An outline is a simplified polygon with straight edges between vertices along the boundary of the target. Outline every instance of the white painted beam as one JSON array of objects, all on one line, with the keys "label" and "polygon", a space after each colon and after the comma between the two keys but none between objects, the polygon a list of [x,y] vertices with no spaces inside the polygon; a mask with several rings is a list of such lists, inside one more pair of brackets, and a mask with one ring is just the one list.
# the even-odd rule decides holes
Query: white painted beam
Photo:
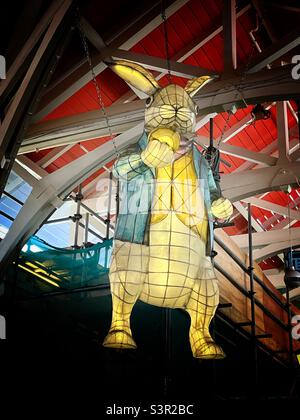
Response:
[{"label": "white painted beam", "polygon": [[244,172],[234,172],[230,174],[226,174],[221,177],[221,186],[224,196],[228,197],[232,201],[236,201],[262,193],[274,190],[278,190],[281,186],[288,185],[293,185],[297,184],[296,180],[300,177],[300,163],[294,162],[285,167],[278,165],[259,169],[243,171]]},{"label": "white painted beam", "polygon": [[38,180],[42,179],[45,175],[49,174],[42,168],[26,156],[20,156],[16,159],[16,163],[24,168],[24,169]]},{"label": "white painted beam", "polygon": [[70,145],[62,146],[61,146],[54,148],[38,161],[35,163],[42,168],[46,168],[48,166],[65,153],[69,150],[75,145],[72,144],[68,144]]},{"label": "white painted beam", "polygon": [[277,123],[276,121],[277,128],[278,144],[279,158],[278,156],[279,163],[285,163],[289,161],[289,139],[288,128],[287,109],[287,105],[286,101],[276,103],[277,115]]},{"label": "white painted beam", "polygon": [[[234,206],[244,218],[248,223],[248,209],[239,201],[233,203]],[[253,216],[251,216],[251,223],[253,228],[258,232],[263,231],[262,226],[257,222]],[[235,237],[233,236],[232,236],[233,238]]]},{"label": "white painted beam", "polygon": [[266,210],[272,211],[275,213],[282,215],[289,216],[289,212],[291,217],[291,218],[296,220],[300,220],[300,211],[298,211],[291,209],[290,210],[286,207],[261,199],[254,197],[249,197],[241,200],[247,203],[250,203],[255,206]]},{"label": "white painted beam", "polygon": [[[164,74],[168,73],[168,69],[167,65],[166,60],[161,58],[147,55],[130,51],[119,49],[106,48],[99,51],[103,54],[104,59],[107,57],[111,57],[115,59],[123,59],[131,61],[141,65],[152,70],[164,73]],[[216,75],[218,74],[214,71],[200,67],[186,64],[170,60],[170,68],[171,74],[181,77],[190,78],[197,77],[203,75]]]},{"label": "white painted beam", "polygon": [[224,51],[224,74],[230,74],[235,70],[237,66],[236,39],[236,27],[235,4],[235,0],[228,0],[223,3],[223,29]]},{"label": "white painted beam", "polygon": [[[274,243],[270,243],[270,244],[265,246],[260,249],[254,250],[253,255],[254,259],[259,262],[282,252],[289,249],[292,244],[292,247],[298,247],[300,244],[300,238],[293,238],[291,242],[289,240],[285,241],[282,241]],[[295,228],[291,229],[294,230]],[[271,232],[273,231],[268,231]]]},{"label": "white painted beam", "polygon": [[[273,285],[275,287],[278,289],[279,288],[283,288],[285,287],[284,278],[284,272],[279,273],[274,275],[271,275],[267,276],[269,280]],[[265,275],[265,272],[264,273]]]},{"label": "white painted beam", "polygon": [[[254,163],[259,164],[266,166],[274,166],[277,162],[277,158],[268,155],[263,153],[251,151],[251,150],[236,146],[228,144],[222,142],[219,146],[220,151],[227,154],[231,156],[237,157]],[[218,145],[217,141],[213,142],[216,146]]]},{"label": "white painted beam", "polygon": [[[40,102],[40,107],[36,114],[32,117],[32,121],[35,122],[39,121],[80,89],[91,80],[91,76],[88,64],[86,62],[80,67],[75,68],[73,72],[69,75],[44,96]],[[128,39],[125,41],[121,41],[121,44],[114,42],[114,47],[128,50],[140,41],[157,27],[161,24],[161,15],[158,15],[147,24]],[[188,0],[175,0],[170,6],[166,8],[165,12],[167,17],[171,16],[178,10],[187,3]],[[101,54],[99,54],[93,59],[94,71],[97,76],[108,67],[103,63]]]},{"label": "white painted beam", "polygon": [[205,86],[195,95],[194,99],[200,110],[200,114],[204,114],[214,112],[222,112],[226,109],[234,104],[239,107],[245,107],[245,103],[250,104],[265,102],[271,102],[281,100],[286,100],[300,97],[300,82],[291,78],[291,71],[292,67],[287,65],[266,71],[262,71],[257,73],[249,74],[247,78],[242,75],[234,76],[220,80],[213,81]]},{"label": "white painted beam", "polygon": [[70,116],[48,121],[38,124],[32,125],[28,131],[26,136],[19,150],[19,155],[37,150],[60,146],[68,144],[72,144],[109,135],[109,127],[113,135],[125,132],[138,124],[144,121],[144,100],[140,100],[124,104],[117,104],[106,108],[106,113],[110,127],[107,126],[107,119],[103,114],[102,110],[91,111],[74,116]]},{"label": "white painted beam", "polygon": [[[252,237],[253,246],[263,246],[273,244],[280,242],[288,242],[290,238],[290,233],[288,229],[283,230],[274,230],[259,232],[253,232]],[[244,234],[240,235],[235,235],[231,237],[239,247],[244,248],[248,248],[248,234]],[[300,242],[300,228],[293,228],[292,233],[292,240]]]},{"label": "white painted beam", "polygon": [[28,172],[28,171],[25,167],[21,165],[16,161],[15,161],[12,169],[13,171],[32,187],[36,186],[38,183],[38,179]]},{"label": "white painted beam", "polygon": [[[297,220],[291,220],[287,217],[279,223],[274,225],[273,229],[275,230],[278,229],[283,229],[288,227],[291,226],[297,222]],[[264,226],[266,228],[267,228],[277,220],[276,216],[272,216],[271,218],[265,221]],[[294,201],[291,207],[291,210],[300,204],[300,197],[297,197]]]}]

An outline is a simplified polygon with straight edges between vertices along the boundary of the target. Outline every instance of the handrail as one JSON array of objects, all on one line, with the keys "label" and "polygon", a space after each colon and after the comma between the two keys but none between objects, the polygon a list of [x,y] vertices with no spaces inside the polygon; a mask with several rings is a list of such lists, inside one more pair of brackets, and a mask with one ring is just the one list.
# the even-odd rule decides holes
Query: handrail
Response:
[{"label": "handrail", "polygon": [[[235,331],[249,339],[251,339],[251,333],[246,330],[240,326],[231,319],[225,314],[219,310],[217,310],[216,315],[224,322],[231,327],[235,329]],[[288,367],[288,364],[284,358],[280,357],[280,355],[273,350],[269,348],[266,344],[259,340],[256,340],[256,344],[264,351],[272,357],[276,358],[278,362],[280,362],[284,367]]]},{"label": "handrail", "polygon": [[[215,237],[214,239],[217,244],[239,265],[245,273],[249,274],[249,270],[248,268],[243,262],[240,258],[233,254],[231,250],[219,239]],[[287,308],[285,303],[280,300],[268,286],[263,283],[255,273],[254,273],[253,277],[255,281],[259,284],[268,295],[270,297],[283,309],[287,312]]]},{"label": "handrail", "polygon": [[[214,262],[214,267],[223,275],[245,296],[250,299],[251,297],[248,291],[243,287],[236,282],[231,275],[226,272],[221,267],[218,263]],[[254,301],[257,306],[268,316],[285,330],[288,331],[289,327],[282,322],[279,318],[270,311],[258,300],[254,298]]]}]

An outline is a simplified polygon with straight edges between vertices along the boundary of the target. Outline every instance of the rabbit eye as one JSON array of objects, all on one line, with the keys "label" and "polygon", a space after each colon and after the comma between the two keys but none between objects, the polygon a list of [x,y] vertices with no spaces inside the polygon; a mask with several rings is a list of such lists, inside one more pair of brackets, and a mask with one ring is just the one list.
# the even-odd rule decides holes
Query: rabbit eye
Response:
[{"label": "rabbit eye", "polygon": [[150,107],[153,101],[153,96],[151,96],[146,99],[146,103],[145,103],[147,108]]}]

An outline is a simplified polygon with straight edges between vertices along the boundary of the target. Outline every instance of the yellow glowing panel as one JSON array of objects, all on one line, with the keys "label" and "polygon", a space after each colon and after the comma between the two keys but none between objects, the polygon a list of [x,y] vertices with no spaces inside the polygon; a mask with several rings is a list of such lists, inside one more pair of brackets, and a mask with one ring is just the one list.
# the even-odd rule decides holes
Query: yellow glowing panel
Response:
[{"label": "yellow glowing panel", "polygon": [[147,149],[146,149],[141,153],[141,157],[144,162],[147,166],[156,168],[159,167],[163,167],[167,165],[172,161],[173,155],[173,151],[167,143],[161,142],[157,140],[151,140],[148,145]]},{"label": "yellow glowing panel", "polygon": [[193,96],[202,88],[208,83],[213,80],[213,78],[209,76],[201,76],[195,79],[191,79],[191,80],[187,82],[185,89],[186,92],[191,96]]},{"label": "yellow glowing panel", "polygon": [[159,86],[153,75],[141,66],[135,63],[132,63],[128,61],[124,61],[120,60],[113,64],[111,67],[115,73],[121,77],[124,80],[141,91],[146,93],[150,95],[154,93],[159,87]]},{"label": "yellow glowing panel", "polygon": [[153,96],[150,107],[146,105],[145,114],[145,129],[150,132],[155,129],[169,129],[179,134],[193,133],[196,122],[196,107],[190,95],[180,86],[173,84],[171,84],[156,92]]},{"label": "yellow glowing panel", "polygon": [[148,140],[149,142],[153,140],[156,140],[162,143],[164,143],[168,144],[173,151],[175,151],[179,149],[180,143],[180,135],[176,132],[170,129],[166,128],[161,128],[153,130],[149,133]]},{"label": "yellow glowing panel", "polygon": [[45,270],[41,268],[35,264],[34,264],[30,262],[25,262],[26,265],[31,267],[33,268],[35,273],[45,274],[46,276],[51,278],[57,281],[60,281],[60,279],[54,275],[52,274],[50,274]]},{"label": "yellow glowing panel", "polygon": [[19,267],[35,276],[41,279],[54,286],[59,288],[59,285],[51,280],[39,274],[38,274],[32,270],[20,264],[18,264]]},{"label": "yellow glowing panel", "polygon": [[228,219],[232,214],[233,212],[233,207],[231,203],[228,199],[222,197],[212,203],[212,212],[215,217],[220,218]]}]

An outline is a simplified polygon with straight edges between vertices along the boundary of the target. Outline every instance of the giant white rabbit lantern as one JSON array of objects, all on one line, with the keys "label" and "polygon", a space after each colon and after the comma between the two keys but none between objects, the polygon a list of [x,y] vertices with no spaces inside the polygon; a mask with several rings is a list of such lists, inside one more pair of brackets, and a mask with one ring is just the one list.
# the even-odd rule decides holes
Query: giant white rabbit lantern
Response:
[{"label": "giant white rabbit lantern", "polygon": [[219,302],[218,286],[211,259],[211,249],[214,218],[227,219],[232,213],[232,206],[229,200],[223,197],[206,158],[199,151],[191,140],[195,128],[197,108],[192,98],[201,87],[212,79],[206,75],[189,81],[184,88],[173,83],[161,88],[151,73],[137,64],[126,61],[118,61],[110,64],[111,69],[133,87],[147,94],[145,114],[145,131],[135,148],[131,148],[117,159],[112,173],[119,180],[120,190],[120,209],[117,221],[109,275],[113,307],[111,327],[103,343],[106,347],[129,349],[137,348],[130,327],[130,318],[133,307],[137,300],[161,307],[183,309],[190,315],[191,321],[189,336],[192,353],[195,358],[209,359],[224,358],[224,352],[213,340],[209,331],[209,326]]}]

